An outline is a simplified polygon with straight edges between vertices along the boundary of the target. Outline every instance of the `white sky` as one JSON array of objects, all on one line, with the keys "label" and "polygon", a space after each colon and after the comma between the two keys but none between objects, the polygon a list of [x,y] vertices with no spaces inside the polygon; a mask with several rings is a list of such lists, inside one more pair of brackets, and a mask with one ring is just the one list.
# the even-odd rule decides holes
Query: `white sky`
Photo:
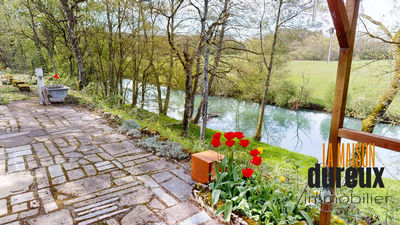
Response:
[{"label": "white sky", "polygon": [[380,19],[384,18],[385,13],[387,13],[392,9],[394,4],[393,0],[363,0],[362,3],[364,10],[365,13],[378,19]]},{"label": "white sky", "polygon": [[399,4],[398,2],[397,5],[395,0],[362,0],[362,4],[364,11],[364,13],[379,21],[383,22],[384,24],[388,24],[388,26],[394,26],[400,22],[400,20],[398,16]]}]

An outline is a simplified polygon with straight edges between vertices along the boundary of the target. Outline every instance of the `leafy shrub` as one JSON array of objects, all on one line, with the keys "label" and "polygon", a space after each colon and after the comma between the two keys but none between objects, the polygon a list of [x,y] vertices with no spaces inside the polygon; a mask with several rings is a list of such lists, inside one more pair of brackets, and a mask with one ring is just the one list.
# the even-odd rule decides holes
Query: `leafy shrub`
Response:
[{"label": "leafy shrub", "polygon": [[289,103],[294,101],[298,96],[297,95],[297,88],[293,82],[285,81],[284,82],[277,86],[277,93],[275,97],[275,101],[278,106],[287,107]]},{"label": "leafy shrub", "polygon": [[[118,128],[118,131],[122,133],[129,132],[132,130],[137,130],[137,129],[141,127],[136,121],[132,119],[127,119],[129,120],[125,120],[122,125]],[[135,131],[131,131],[133,132]]]},{"label": "leafy shrub", "polygon": [[294,102],[298,97],[298,89],[299,89],[294,83],[290,81],[284,80],[283,82],[279,82],[274,85],[270,85],[270,93],[268,97],[268,98],[278,106],[282,107],[286,107],[289,106],[289,103]]},{"label": "leafy shrub", "polygon": [[329,109],[331,109],[333,105],[334,96],[335,86],[335,85],[332,81],[329,85],[328,90],[327,88],[324,95],[324,99],[326,103],[326,104],[325,108],[326,107]]},{"label": "leafy shrub", "polygon": [[133,136],[134,137],[141,137],[141,132],[137,129],[132,129],[130,130],[125,134]]},{"label": "leafy shrub", "polygon": [[96,95],[97,94],[96,92],[97,84],[94,82],[89,82],[89,84],[85,87],[84,87],[82,91],[85,93],[92,95]]},{"label": "leafy shrub", "polygon": [[6,99],[1,96],[0,97],[0,105],[7,105],[8,103],[7,99]]},{"label": "leafy shrub", "polygon": [[158,156],[165,157],[171,159],[179,159],[177,160],[185,159],[189,157],[189,155],[187,152],[183,151],[183,147],[178,143],[167,141],[160,141],[158,140],[159,136],[153,136],[140,141],[139,140],[138,146],[143,148],[149,151],[154,153]]},{"label": "leafy shrub", "polygon": [[104,102],[105,106],[106,106],[112,109],[115,108],[120,108],[121,103],[125,100],[120,96],[118,95],[111,95],[107,97]]}]

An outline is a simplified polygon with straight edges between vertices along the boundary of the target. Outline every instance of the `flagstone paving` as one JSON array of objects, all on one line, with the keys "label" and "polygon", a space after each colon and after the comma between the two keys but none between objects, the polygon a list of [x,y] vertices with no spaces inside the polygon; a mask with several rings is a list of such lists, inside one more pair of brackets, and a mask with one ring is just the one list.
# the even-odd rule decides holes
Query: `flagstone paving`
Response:
[{"label": "flagstone paving", "polygon": [[29,224],[33,225],[52,224],[107,224],[111,225],[156,224],[218,224],[213,218],[190,201],[190,189],[193,182],[187,172],[187,165],[180,163],[173,163],[148,153],[136,147],[134,142],[108,125],[106,120],[88,110],[69,105],[40,106],[37,101],[18,101],[6,106],[0,106],[0,224]]}]

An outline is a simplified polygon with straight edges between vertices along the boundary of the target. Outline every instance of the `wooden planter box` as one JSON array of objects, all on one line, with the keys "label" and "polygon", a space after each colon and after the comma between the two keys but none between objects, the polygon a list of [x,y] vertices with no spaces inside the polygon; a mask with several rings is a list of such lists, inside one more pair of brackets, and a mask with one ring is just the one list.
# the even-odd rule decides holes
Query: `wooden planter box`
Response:
[{"label": "wooden planter box", "polygon": [[13,78],[13,76],[9,74],[7,76],[6,74],[6,79],[8,84],[12,84]]},{"label": "wooden planter box", "polygon": [[14,87],[18,87],[18,85],[26,83],[24,81],[18,80],[13,80],[12,83]]},{"label": "wooden planter box", "polygon": [[17,88],[21,91],[30,91],[30,86],[27,84],[17,84]]},{"label": "wooden planter box", "polygon": [[203,184],[209,182],[215,177],[210,175],[215,173],[213,162],[216,161],[221,161],[224,157],[224,155],[223,155],[211,150],[208,150],[203,152],[197,153],[191,155],[191,175],[192,179],[199,183]]}]

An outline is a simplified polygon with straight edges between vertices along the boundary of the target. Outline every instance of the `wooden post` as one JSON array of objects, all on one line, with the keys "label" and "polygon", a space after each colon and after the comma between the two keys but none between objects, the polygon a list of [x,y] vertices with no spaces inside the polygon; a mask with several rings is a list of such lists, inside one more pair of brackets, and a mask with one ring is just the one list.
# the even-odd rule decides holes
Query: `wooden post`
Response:
[{"label": "wooden post", "polygon": [[44,88],[44,81],[43,72],[42,68],[36,68],[36,73],[38,89],[40,99],[40,103],[42,104],[46,104],[44,102],[44,97],[42,91],[43,86]]},{"label": "wooden post", "polygon": [[334,28],[330,28],[329,31],[330,35],[330,39],[328,52],[328,56],[327,63],[330,63],[331,59],[332,43],[333,39],[333,35],[335,31],[335,29]]},{"label": "wooden post", "polygon": [[[338,145],[342,141],[338,134],[339,130],[343,127],[343,123],[345,112],[352,60],[354,43],[360,0],[347,0],[345,6],[342,0],[328,0],[328,4],[336,31],[336,33],[340,47],[339,59],[338,63],[334,101],[332,112],[332,117],[330,130],[329,141],[332,145],[332,149],[334,173],[333,187],[335,187],[336,173],[336,168],[338,164]],[[322,202],[321,207],[319,225],[330,225],[331,213],[335,197],[335,188],[332,187],[330,202],[326,203]]]}]

